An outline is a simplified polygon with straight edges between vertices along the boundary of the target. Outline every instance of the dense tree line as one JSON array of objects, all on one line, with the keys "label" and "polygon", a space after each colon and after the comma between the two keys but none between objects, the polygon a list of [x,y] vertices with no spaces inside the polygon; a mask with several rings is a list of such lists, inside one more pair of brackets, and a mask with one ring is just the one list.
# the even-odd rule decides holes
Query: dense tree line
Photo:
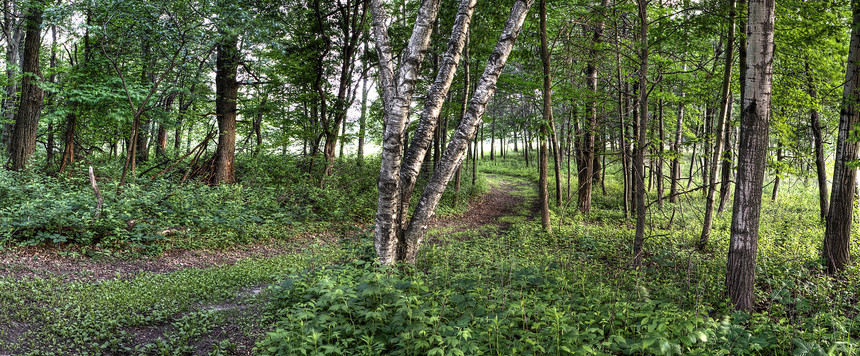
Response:
[{"label": "dense tree line", "polygon": [[[96,158],[122,162],[122,182],[142,176],[141,164],[160,172],[185,166],[184,176],[216,184],[237,183],[236,156],[292,152],[309,158],[306,169],[325,183],[338,157],[354,151],[356,164],[362,164],[369,142],[382,147],[375,246],[383,263],[414,262],[428,221],[450,181],[459,189],[461,171],[468,160],[518,154],[540,171],[540,200],[544,230],[551,231],[549,206],[572,204],[579,213],[590,213],[594,192],[604,192],[607,167],[620,167],[623,178],[622,209],[636,220],[631,265],[641,264],[649,211],[675,209],[679,197],[702,193],[705,202],[698,248],[707,251],[715,213],[723,212],[735,185],[726,285],[736,308],[751,310],[760,207],[764,188],[775,201],[784,176],[816,177],[821,216],[826,225],[822,256],[828,271],[835,274],[849,265],[858,144],[852,132],[858,119],[857,102],[860,8],[858,1],[688,0],[565,1],[539,0],[534,11],[532,0],[500,1],[311,0],[197,1],[4,0],[2,26],[5,77],[2,83],[2,141],[9,170],[33,170],[56,176]],[[428,181],[415,207],[409,207],[422,171]],[[832,179],[827,176],[830,156],[835,161]]]}]

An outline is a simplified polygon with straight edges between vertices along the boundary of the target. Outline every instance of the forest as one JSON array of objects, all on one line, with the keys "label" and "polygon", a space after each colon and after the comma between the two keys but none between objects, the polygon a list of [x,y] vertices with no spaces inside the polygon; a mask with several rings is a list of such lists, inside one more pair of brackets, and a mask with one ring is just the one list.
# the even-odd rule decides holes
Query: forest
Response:
[{"label": "forest", "polygon": [[534,355],[860,355],[860,269],[851,259],[858,250],[856,212],[860,156],[860,0],[39,0],[3,0],[0,112],[0,355]]}]

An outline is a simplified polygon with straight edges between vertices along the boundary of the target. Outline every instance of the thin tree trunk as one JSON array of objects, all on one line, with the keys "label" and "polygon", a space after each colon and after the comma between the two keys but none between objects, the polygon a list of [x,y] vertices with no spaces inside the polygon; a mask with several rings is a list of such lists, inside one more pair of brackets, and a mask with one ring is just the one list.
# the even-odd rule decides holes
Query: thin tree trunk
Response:
[{"label": "thin tree trunk", "polygon": [[725,148],[723,154],[721,165],[721,176],[720,201],[717,213],[722,213],[730,191],[731,181],[731,176],[733,157],[733,152],[734,128],[731,123],[732,111],[733,111],[731,103],[729,109],[729,113],[724,130],[725,134],[724,140]]},{"label": "thin tree trunk", "polygon": [[541,222],[543,230],[548,233],[552,232],[549,212],[548,193],[548,175],[547,139],[549,135],[548,125],[552,125],[553,120],[552,115],[552,104],[551,97],[552,93],[551,84],[551,78],[550,55],[547,42],[546,23],[547,19],[546,0],[540,0],[539,9],[540,25],[541,56],[543,71],[543,92],[543,115],[544,121],[541,125],[540,146],[539,189],[539,198],[541,214]]},{"label": "thin tree trunk", "polygon": [[19,9],[17,5],[21,2],[5,0],[3,3],[3,29],[6,40],[6,75],[8,82],[6,88],[6,95],[2,102],[3,116],[6,122],[2,124],[2,137],[0,137],[0,147],[6,150],[10,150],[11,139],[16,119],[17,107],[20,101],[18,94],[19,86],[20,82],[15,79],[17,75],[17,68],[20,61],[20,50],[24,40],[24,30],[25,24],[17,18]]},{"label": "thin tree trunk", "polygon": [[[683,123],[685,107],[684,101],[686,93],[682,91],[680,95],[681,99],[677,113],[676,128],[673,144],[672,145],[674,153],[671,165],[671,173],[670,192],[669,199],[671,203],[677,203],[678,199],[677,196],[681,170],[680,160],[682,156],[681,141],[684,124]],[[686,64],[683,69],[686,70]]]},{"label": "thin tree trunk", "polygon": [[860,104],[857,99],[860,94],[860,67],[858,63],[860,59],[860,1],[852,0],[852,28],[843,94],[837,143],[833,182],[822,253],[828,273],[834,274],[842,270],[852,262],[849,249],[852,226],[852,220],[854,207],[853,203],[856,187],[856,168],[852,163],[858,159],[858,151],[860,144],[851,138],[852,132],[860,122]]},{"label": "thin tree trunk", "polygon": [[728,119],[729,107],[731,104],[731,89],[732,66],[734,54],[735,21],[736,11],[736,0],[730,0],[729,5],[729,32],[727,36],[726,47],[726,55],[721,92],[720,112],[715,129],[713,155],[710,165],[709,182],[708,180],[704,222],[698,245],[699,249],[704,249],[709,242],[713,221],[715,199],[717,187],[716,174],[721,161],[722,154],[725,123]]},{"label": "thin tree trunk", "polygon": [[649,51],[648,38],[647,0],[638,0],[638,10],[640,26],[640,40],[639,57],[640,63],[638,83],[639,87],[639,132],[633,165],[634,177],[636,189],[635,199],[636,211],[636,225],[633,248],[633,265],[637,267],[641,266],[644,241],[646,212],[645,197],[646,193],[643,173],[644,169],[644,154],[647,144],[648,104],[647,76]]},{"label": "thin tree trunk", "polygon": [[816,169],[819,192],[820,219],[823,223],[826,219],[829,208],[827,177],[822,130],[818,112],[816,108],[817,104],[817,91],[813,79],[813,75],[807,62],[806,66],[808,78],[809,94],[813,101],[813,107],[810,111],[810,124],[812,132],[814,144]]},{"label": "thin tree trunk", "polygon": [[768,143],[774,40],[774,13],[775,3],[771,0],[749,0],[748,15],[746,76],[744,81],[745,95],[743,99],[738,158],[738,168],[728,256],[726,282],[728,294],[734,307],[739,310],[749,311],[753,309],[756,256],[763,182]]},{"label": "thin tree trunk", "polygon": [[357,151],[357,165],[362,167],[364,160],[365,141],[366,131],[367,107],[368,93],[367,82],[369,78],[364,77],[362,81],[362,92],[361,111],[359,119],[358,144]]},{"label": "thin tree trunk", "polygon": [[778,193],[781,181],[781,177],[780,165],[783,158],[783,146],[781,141],[777,137],[777,148],[776,163],[775,176],[773,188],[771,197],[771,201],[777,201]]}]

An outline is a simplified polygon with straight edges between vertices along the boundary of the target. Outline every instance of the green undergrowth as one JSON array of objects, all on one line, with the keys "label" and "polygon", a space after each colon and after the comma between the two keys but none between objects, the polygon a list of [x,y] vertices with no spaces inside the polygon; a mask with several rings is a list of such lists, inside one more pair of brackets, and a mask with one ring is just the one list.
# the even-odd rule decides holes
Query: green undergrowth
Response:
[{"label": "green undergrowth", "polygon": [[[201,269],[187,269],[165,274],[142,273],[130,279],[116,279],[94,282],[64,282],[57,278],[7,277],[0,279],[0,346],[0,353],[43,355],[76,354],[155,354],[160,355],[193,354],[205,351],[214,354],[228,354],[236,351],[236,345],[227,338],[204,341],[215,330],[237,322],[235,314],[265,300],[255,287],[282,279],[284,275],[355,258],[351,250],[331,245],[313,247],[296,254],[263,259],[247,259],[230,266]],[[254,314],[245,323],[231,328],[246,333],[245,337],[256,338],[259,331],[259,318]]]},{"label": "green undergrowth", "polygon": [[[274,329],[258,344],[259,352],[272,355],[343,354],[380,355],[563,354],[586,355],[637,354],[672,355],[852,355],[860,352],[860,309],[857,304],[860,269],[855,267],[834,279],[823,274],[820,266],[821,226],[808,188],[800,184],[787,184],[777,202],[764,202],[758,255],[756,309],[752,314],[731,311],[724,287],[730,213],[719,214],[708,250],[699,253],[694,248],[700,234],[700,204],[666,203],[661,210],[655,203],[650,210],[643,268],[636,270],[630,264],[633,229],[613,195],[622,188],[608,180],[606,197],[595,191],[595,207],[589,215],[553,209],[554,234],[543,233],[534,218],[503,230],[475,231],[453,234],[439,230],[433,243],[424,245],[416,266],[378,267],[371,245],[365,241],[365,255],[355,261],[293,275],[271,289],[272,297],[264,323]],[[504,179],[505,170],[493,170],[498,175],[489,179]]]},{"label": "green undergrowth", "polygon": [[[153,171],[120,187],[118,174],[122,168],[117,161],[98,162],[95,171],[105,203],[97,219],[96,199],[83,163],[56,177],[45,176],[40,172],[13,172],[0,169],[0,246],[8,247],[41,245],[58,246],[63,253],[78,256],[157,254],[169,249],[227,248],[234,245],[273,240],[288,240],[298,235],[346,229],[371,222],[375,215],[379,161],[368,160],[360,167],[353,161],[338,161],[332,176],[321,179],[319,174],[308,174],[311,163],[320,168],[323,163],[294,157],[261,155],[253,157],[241,156],[237,162],[239,184],[212,186],[193,180],[183,181],[183,174],[165,174],[152,180]],[[469,197],[479,194],[485,189],[483,180],[471,185],[471,174],[466,173],[456,207],[452,188],[446,192],[437,211],[440,216],[460,214],[466,209]],[[418,192],[426,182],[425,175],[419,182]],[[150,171],[145,164],[138,171]]]}]

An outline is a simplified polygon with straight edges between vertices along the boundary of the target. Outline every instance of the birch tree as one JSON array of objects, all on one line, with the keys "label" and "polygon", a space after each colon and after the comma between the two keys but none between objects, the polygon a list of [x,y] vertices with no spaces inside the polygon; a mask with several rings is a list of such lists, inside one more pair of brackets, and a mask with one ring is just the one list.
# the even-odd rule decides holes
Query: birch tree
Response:
[{"label": "birch tree", "polygon": [[738,148],[738,164],[728,257],[726,282],[728,294],[734,307],[739,310],[751,310],[754,302],[754,280],[763,183],[768,144],[774,41],[774,22],[775,4],[773,0],[749,0],[748,7],[746,74],[744,81],[744,95],[742,103],[740,134]]},{"label": "birch tree", "polygon": [[408,206],[420,167],[430,145],[442,104],[450,88],[463,49],[477,0],[461,0],[446,51],[434,82],[429,88],[417,130],[414,135],[405,159],[401,159],[405,148],[405,132],[409,122],[409,113],[421,62],[429,44],[431,34],[440,6],[440,0],[424,0],[420,5],[411,36],[401,55],[401,61],[395,77],[394,57],[388,34],[388,18],[381,0],[371,0],[372,30],[379,59],[379,86],[382,94],[385,128],[383,136],[382,159],[378,184],[379,194],[374,244],[382,264],[391,264],[401,261],[414,263],[428,223],[447,184],[462,161],[468,144],[474,135],[504,67],[533,0],[518,0],[514,2],[510,15],[475,90],[466,112],[426,186],[411,218],[407,220]]}]

